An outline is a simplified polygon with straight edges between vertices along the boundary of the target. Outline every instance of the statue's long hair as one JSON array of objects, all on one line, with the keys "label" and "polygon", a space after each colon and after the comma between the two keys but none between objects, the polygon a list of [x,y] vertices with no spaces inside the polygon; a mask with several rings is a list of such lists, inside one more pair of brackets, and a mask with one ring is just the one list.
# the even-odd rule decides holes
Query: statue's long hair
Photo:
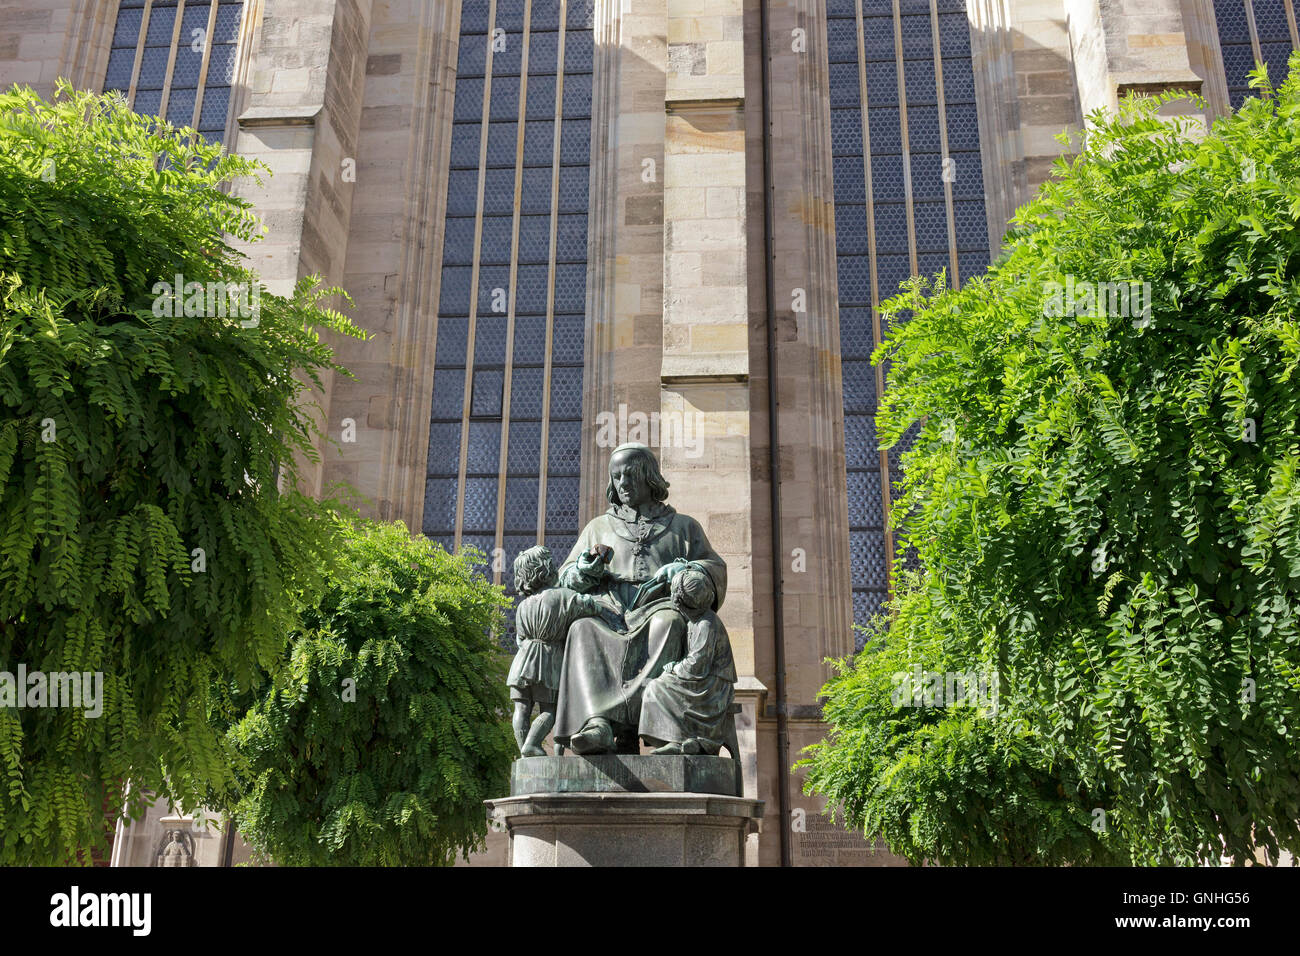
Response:
[{"label": "statue's long hair", "polygon": [[[613,456],[624,452],[632,454],[630,467],[646,482],[653,500],[663,502],[668,498],[670,484],[662,475],[658,462],[653,453],[646,445],[622,445],[615,449]],[[614,505],[622,505],[611,477],[607,484],[605,495],[607,500]]]}]

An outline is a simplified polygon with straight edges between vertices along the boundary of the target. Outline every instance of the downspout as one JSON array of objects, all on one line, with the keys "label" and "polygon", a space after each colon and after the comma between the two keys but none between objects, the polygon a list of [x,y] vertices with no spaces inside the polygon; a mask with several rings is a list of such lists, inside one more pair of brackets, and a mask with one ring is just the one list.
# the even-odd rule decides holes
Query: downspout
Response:
[{"label": "downspout", "polygon": [[766,279],[766,333],[767,337],[770,491],[772,535],[773,626],[778,762],[778,806],[780,817],[780,860],[783,867],[792,866],[790,821],[789,760],[784,629],[783,582],[784,550],[782,540],[780,497],[780,472],[779,413],[775,306],[774,193],[772,166],[768,0],[760,0],[761,66],[765,273]]}]

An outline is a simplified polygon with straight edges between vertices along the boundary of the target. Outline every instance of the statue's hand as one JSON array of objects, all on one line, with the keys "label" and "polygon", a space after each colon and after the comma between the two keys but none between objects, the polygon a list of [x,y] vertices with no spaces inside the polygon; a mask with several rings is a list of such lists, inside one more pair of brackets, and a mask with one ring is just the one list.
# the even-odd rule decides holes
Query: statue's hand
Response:
[{"label": "statue's hand", "polygon": [[593,579],[603,578],[608,572],[607,566],[599,554],[589,550],[579,555],[576,562],[578,569],[586,576]]},{"label": "statue's hand", "polygon": [[598,555],[594,555],[590,552],[584,552],[578,556],[575,562],[562,568],[559,577],[561,584],[573,590],[585,593],[596,587],[609,573],[607,566]]},{"label": "statue's hand", "polygon": [[687,568],[689,563],[683,558],[677,558],[661,567],[656,573],[656,578],[664,581],[670,584],[674,577]]}]

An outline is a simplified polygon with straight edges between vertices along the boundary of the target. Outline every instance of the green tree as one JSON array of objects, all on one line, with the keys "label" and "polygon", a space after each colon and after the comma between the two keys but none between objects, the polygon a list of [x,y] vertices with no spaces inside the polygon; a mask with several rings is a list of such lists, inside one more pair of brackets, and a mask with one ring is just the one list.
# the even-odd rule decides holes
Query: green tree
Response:
[{"label": "green tree", "polygon": [[[896,314],[912,310],[875,356],[892,364],[878,431],[887,445],[917,429],[894,519],[924,570],[900,578],[885,647],[846,663],[825,688],[831,735],[809,751],[807,786],[838,804],[850,825],[877,833],[910,859],[950,863],[1073,862],[1193,863],[1248,859],[1256,848],[1300,850],[1300,374],[1300,68],[1275,95],[1266,89],[1202,137],[1156,110],[1171,97],[1127,101],[1116,119],[1097,114],[1084,146],[1018,215],[1003,254],[988,274],[955,291],[917,281],[885,307]],[[892,674],[916,665],[998,675],[998,709],[908,707],[891,701]]]},{"label": "green tree", "polygon": [[[233,689],[253,687],[281,662],[296,603],[320,589],[333,549],[329,508],[293,491],[298,461],[314,459],[315,428],[304,404],[321,371],[338,369],[313,326],[359,336],[346,318],[319,305],[325,294],[304,281],[288,299],[265,291],[229,242],[256,238],[260,227],[247,202],[227,191],[233,178],[257,174],[256,165],[162,122],[132,114],[120,96],[98,96],[62,87],[52,104],[19,87],[0,95],[0,670],[102,673],[102,711],[0,707],[0,864],[68,862],[104,845],[109,822],[123,805],[125,781],[131,781],[128,813],[141,813],[147,789],[188,808],[233,784],[232,756],[223,740]],[[244,288],[233,304],[221,282]],[[181,275],[178,299],[166,294]]]},{"label": "green tree", "polygon": [[293,637],[290,666],[230,734],[246,764],[247,780],[235,817],[243,835],[256,847],[284,865],[446,865],[483,844],[487,826],[482,800],[507,791],[509,766],[517,752],[507,716],[506,661],[492,635],[503,626],[507,597],[475,569],[480,556],[471,550],[452,556],[422,537],[411,537],[404,525],[360,522],[350,527],[341,561],[319,603],[305,611]]}]

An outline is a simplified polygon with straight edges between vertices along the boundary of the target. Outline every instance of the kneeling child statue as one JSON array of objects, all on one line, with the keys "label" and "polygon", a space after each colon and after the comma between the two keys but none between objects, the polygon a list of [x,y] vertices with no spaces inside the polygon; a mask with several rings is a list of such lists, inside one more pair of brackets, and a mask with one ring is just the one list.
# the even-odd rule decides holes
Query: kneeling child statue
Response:
[{"label": "kneeling child statue", "polygon": [[709,575],[695,568],[688,568],[672,579],[671,594],[674,606],[687,620],[686,650],[682,659],[666,666],[660,675],[647,683],[643,696],[638,731],[644,742],[658,754],[698,754],[717,755],[724,741],[725,727],[733,700],[737,676],[726,628],[712,608],[715,593]]}]

